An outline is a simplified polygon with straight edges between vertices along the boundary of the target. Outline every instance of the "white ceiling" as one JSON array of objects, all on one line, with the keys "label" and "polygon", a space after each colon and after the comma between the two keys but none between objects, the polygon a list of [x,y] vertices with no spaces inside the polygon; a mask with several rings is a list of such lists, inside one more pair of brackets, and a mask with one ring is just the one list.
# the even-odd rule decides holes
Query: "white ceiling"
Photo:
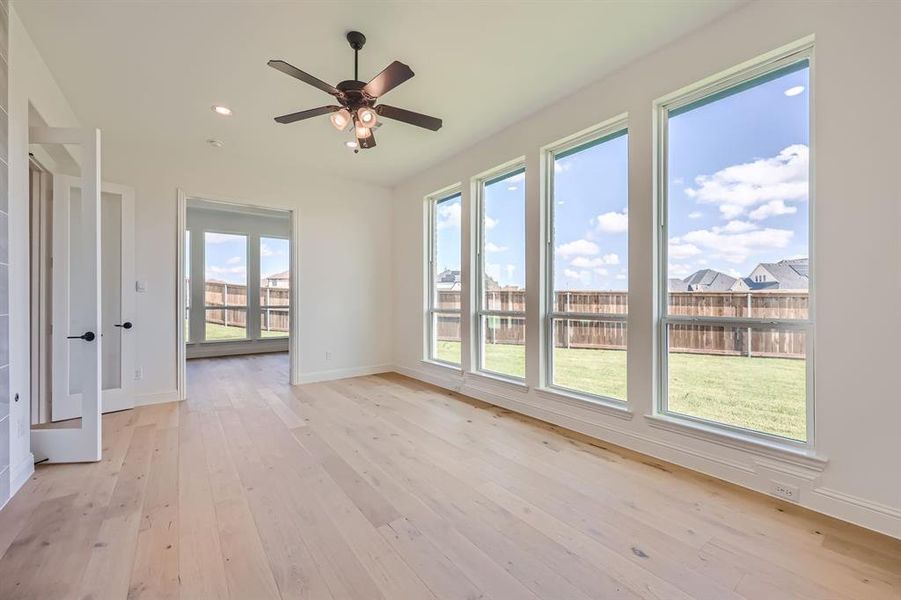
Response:
[{"label": "white ceiling", "polygon": [[[157,148],[183,147],[199,153],[228,152],[242,157],[250,169],[255,161],[336,173],[354,179],[391,185],[454,154],[523,117],[733,9],[739,0],[564,2],[412,2],[116,1],[44,0],[16,3],[16,9],[82,123],[102,128],[106,140],[137,140]],[[444,128],[436,133],[388,120],[377,132],[378,147],[355,156],[343,146],[344,137],[332,128],[325,117],[284,126],[272,122],[273,116],[331,103],[330,96],[265,66],[268,59],[281,58],[330,83],[352,78],[353,55],[343,36],[350,29],[360,29],[369,39],[360,57],[361,79],[367,80],[396,58],[410,65],[417,76],[385,96],[386,103],[444,118]],[[223,119],[209,109],[214,103],[232,107],[235,116]],[[208,138],[222,139],[226,146],[216,150],[205,143]]]}]

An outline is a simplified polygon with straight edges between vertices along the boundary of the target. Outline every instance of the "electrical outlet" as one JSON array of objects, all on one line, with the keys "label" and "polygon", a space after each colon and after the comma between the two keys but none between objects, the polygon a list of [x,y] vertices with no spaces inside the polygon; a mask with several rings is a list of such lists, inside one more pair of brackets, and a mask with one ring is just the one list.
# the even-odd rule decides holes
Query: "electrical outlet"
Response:
[{"label": "electrical outlet", "polygon": [[786,501],[798,502],[800,491],[798,486],[772,481],[771,484],[771,494]]},{"label": "electrical outlet", "polygon": [[332,359],[332,355],[331,351],[326,351],[325,354],[325,358],[328,362],[329,361]]},{"label": "electrical outlet", "polygon": [[143,371],[142,367],[139,367],[135,369],[134,375],[134,379],[135,381],[139,381],[143,379]]}]

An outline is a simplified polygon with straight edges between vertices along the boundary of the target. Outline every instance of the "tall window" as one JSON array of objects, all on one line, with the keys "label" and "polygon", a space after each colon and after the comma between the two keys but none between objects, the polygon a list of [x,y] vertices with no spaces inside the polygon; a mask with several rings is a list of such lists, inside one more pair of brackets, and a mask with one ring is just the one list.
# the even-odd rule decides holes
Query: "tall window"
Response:
[{"label": "tall window", "polygon": [[526,306],[525,271],[525,169],[520,166],[479,181],[477,189],[479,210],[478,233],[478,346],[478,370],[517,380],[525,379],[525,310]]},{"label": "tall window", "polygon": [[548,267],[549,271],[548,326],[548,381],[551,386],[580,394],[607,399],[626,400],[626,322],[628,310],[628,138],[625,122],[621,121],[587,137],[580,138],[548,153],[548,175],[550,183],[547,199],[550,224]]},{"label": "tall window", "polygon": [[287,337],[289,333],[290,305],[290,295],[291,291],[289,267],[290,245],[289,239],[269,237],[260,237],[260,267],[259,271],[261,275],[260,290],[260,334],[262,338]]},{"label": "tall window", "polygon": [[809,231],[811,215],[809,192],[809,55],[807,51],[780,58],[661,105],[661,139],[666,140],[661,157],[661,263],[665,277],[661,282],[661,410],[670,415],[802,442],[810,442],[812,306]]},{"label": "tall window", "polygon": [[205,274],[205,341],[245,339],[247,335],[247,235],[206,232],[204,240]]},{"label": "tall window", "polygon": [[429,240],[429,322],[428,359],[457,366],[461,365],[461,303],[462,293],[461,270],[461,218],[462,198],[459,190],[429,198],[430,223]]}]

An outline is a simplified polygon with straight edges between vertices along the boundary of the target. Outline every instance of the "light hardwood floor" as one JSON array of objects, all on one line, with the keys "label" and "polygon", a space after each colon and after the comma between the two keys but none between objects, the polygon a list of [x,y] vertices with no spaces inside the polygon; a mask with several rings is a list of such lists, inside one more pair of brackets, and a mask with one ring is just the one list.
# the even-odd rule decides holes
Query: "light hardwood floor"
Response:
[{"label": "light hardwood floor", "polygon": [[702,598],[716,600],[747,598],[901,599],[901,543],[773,500],[396,375],[374,376],[289,388],[284,354],[189,362],[190,400],[104,416],[104,460],[96,464],[43,466],[0,514],[0,599],[17,598],[284,598],[417,600],[451,598],[583,600],[587,598]]}]

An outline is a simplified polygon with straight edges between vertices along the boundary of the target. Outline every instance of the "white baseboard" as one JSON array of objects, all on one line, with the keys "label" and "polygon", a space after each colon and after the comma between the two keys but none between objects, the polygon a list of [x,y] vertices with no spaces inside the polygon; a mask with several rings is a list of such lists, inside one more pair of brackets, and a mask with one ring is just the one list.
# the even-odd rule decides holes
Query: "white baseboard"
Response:
[{"label": "white baseboard", "polygon": [[377,374],[391,372],[395,370],[395,366],[388,364],[376,365],[319,371],[306,373],[300,373],[297,377],[294,385],[298,385],[328,381],[346,378]]},{"label": "white baseboard", "polygon": [[34,458],[33,454],[29,452],[21,462],[10,470],[10,499],[14,496],[28,480],[34,472]]},{"label": "white baseboard", "polygon": [[176,389],[166,391],[146,394],[139,394],[134,397],[134,406],[136,407],[178,401],[179,399],[179,395]]},{"label": "white baseboard", "polygon": [[[527,394],[507,390],[500,386],[473,385],[460,373],[442,373],[439,368],[412,368],[395,365],[394,372],[419,380],[586,435],[762,493],[769,495],[773,469],[779,461],[769,458],[764,460],[752,453],[733,448],[731,452],[722,452],[724,447],[713,443],[708,451],[697,444],[687,445],[681,444],[670,435],[659,438],[652,433],[628,430],[628,425],[619,423],[606,424],[562,403],[542,399],[538,402]],[[820,472],[804,473],[796,464],[775,468],[784,481],[787,476],[801,487],[801,505],[808,509],[901,539],[901,510],[818,485]]]}]

